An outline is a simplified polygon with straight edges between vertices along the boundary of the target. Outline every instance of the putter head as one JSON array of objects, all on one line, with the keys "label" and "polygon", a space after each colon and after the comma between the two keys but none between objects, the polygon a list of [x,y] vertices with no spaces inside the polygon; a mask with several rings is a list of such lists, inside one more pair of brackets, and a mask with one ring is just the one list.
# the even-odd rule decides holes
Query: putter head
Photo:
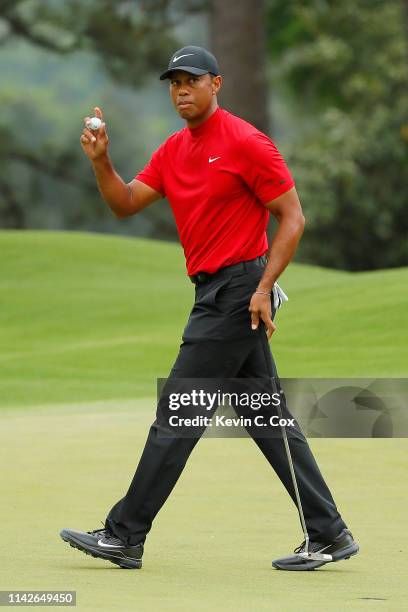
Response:
[{"label": "putter head", "polygon": [[333,560],[332,555],[322,553],[318,552],[302,552],[297,555],[306,560],[321,561],[331,561]]}]

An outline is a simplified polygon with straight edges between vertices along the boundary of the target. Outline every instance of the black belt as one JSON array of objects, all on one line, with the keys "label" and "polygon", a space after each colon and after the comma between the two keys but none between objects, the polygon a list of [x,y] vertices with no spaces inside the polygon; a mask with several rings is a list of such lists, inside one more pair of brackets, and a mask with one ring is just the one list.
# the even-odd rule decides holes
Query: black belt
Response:
[{"label": "black belt", "polygon": [[229,273],[227,274],[237,271],[246,270],[244,271],[264,266],[266,264],[267,260],[265,255],[259,256],[254,259],[241,262],[234,264],[218,269],[215,273],[199,272],[196,274],[189,276],[192,283],[197,284],[201,284],[223,275],[224,272]]}]

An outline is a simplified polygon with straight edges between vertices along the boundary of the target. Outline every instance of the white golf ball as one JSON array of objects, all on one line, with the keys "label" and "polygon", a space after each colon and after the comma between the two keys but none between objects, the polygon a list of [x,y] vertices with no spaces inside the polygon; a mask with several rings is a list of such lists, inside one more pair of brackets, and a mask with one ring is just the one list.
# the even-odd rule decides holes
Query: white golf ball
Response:
[{"label": "white golf ball", "polygon": [[88,128],[94,131],[98,130],[101,126],[102,122],[100,118],[96,117],[93,117],[88,120],[87,125]]}]

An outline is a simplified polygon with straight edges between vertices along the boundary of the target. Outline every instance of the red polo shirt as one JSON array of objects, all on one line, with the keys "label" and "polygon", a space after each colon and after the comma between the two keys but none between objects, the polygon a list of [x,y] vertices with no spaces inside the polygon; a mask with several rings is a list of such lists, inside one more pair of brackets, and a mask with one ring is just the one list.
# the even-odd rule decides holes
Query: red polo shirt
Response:
[{"label": "red polo shirt", "polygon": [[268,249],[266,230],[270,213],[264,205],[293,187],[294,181],[280,153],[270,138],[242,119],[219,107],[203,124],[195,128],[186,127],[172,135],[154,152],[149,163],[134,177],[148,185],[168,199],[173,212],[186,259],[187,274],[191,275],[201,271],[213,273],[219,268],[263,255]]}]

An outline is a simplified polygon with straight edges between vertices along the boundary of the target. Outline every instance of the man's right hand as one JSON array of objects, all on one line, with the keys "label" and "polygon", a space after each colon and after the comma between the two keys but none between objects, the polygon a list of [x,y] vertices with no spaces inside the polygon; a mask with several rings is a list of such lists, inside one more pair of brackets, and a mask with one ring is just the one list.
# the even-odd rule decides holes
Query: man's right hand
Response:
[{"label": "man's right hand", "polygon": [[94,107],[94,115],[102,120],[102,126],[97,130],[91,130],[86,127],[90,117],[85,117],[84,119],[85,127],[80,138],[80,141],[82,148],[89,159],[93,161],[106,155],[107,153],[109,140],[106,131],[105,123],[103,121],[103,117],[101,109],[98,107]]},{"label": "man's right hand", "polygon": [[94,131],[86,127],[89,117],[84,118],[85,127],[80,138],[81,145],[86,155],[91,161],[101,195],[115,215],[120,219],[137,213],[153,202],[163,197],[162,193],[158,192],[146,184],[135,178],[128,184],[116,173],[108,154],[108,139],[101,109],[95,106],[94,111],[95,116],[101,119],[102,123],[100,128]]}]

